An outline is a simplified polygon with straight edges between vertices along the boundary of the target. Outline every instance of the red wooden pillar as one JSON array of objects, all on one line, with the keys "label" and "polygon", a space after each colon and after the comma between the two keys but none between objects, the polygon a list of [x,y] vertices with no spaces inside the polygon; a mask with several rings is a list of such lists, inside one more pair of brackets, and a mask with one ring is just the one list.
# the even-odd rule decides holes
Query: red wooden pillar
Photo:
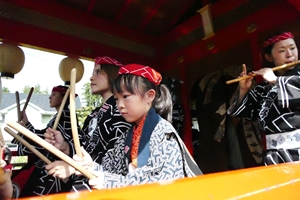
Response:
[{"label": "red wooden pillar", "polygon": [[[250,36],[251,52],[252,54],[254,67],[253,68],[254,71],[257,70],[261,69],[262,67],[261,48],[260,47],[258,36],[256,33],[254,33]],[[256,76],[255,79],[258,84],[260,82],[264,79],[260,76]]]},{"label": "red wooden pillar", "polygon": [[184,66],[181,65],[180,68],[180,80],[184,81],[183,82],[181,85],[180,90],[184,115],[183,134],[183,140],[185,144],[191,155],[193,155],[192,135],[192,123],[190,105],[190,91],[188,86],[187,88],[187,80],[186,73],[184,69]]}]

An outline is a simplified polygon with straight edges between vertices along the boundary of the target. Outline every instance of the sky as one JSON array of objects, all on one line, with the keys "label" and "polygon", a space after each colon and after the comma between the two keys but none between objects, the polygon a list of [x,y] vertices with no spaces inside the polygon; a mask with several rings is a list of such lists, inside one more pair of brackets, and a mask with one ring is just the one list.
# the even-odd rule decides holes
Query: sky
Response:
[{"label": "sky", "polygon": [[[41,91],[47,90],[49,94],[54,86],[60,85],[64,85],[64,81],[60,78],[59,71],[59,65],[62,59],[66,57],[62,55],[46,52],[25,47],[20,47],[23,51],[25,55],[25,61],[24,65],[22,69],[19,73],[15,74],[14,79],[1,79],[2,83],[2,87],[8,88],[11,93],[15,93],[17,91],[21,94],[25,86],[33,87],[39,84]],[[83,92],[82,89],[84,84],[88,82],[92,74],[93,68],[93,62],[81,59],[79,59],[83,62],[84,68],[84,73],[82,78],[79,82],[75,84],[75,91],[80,97]]]}]

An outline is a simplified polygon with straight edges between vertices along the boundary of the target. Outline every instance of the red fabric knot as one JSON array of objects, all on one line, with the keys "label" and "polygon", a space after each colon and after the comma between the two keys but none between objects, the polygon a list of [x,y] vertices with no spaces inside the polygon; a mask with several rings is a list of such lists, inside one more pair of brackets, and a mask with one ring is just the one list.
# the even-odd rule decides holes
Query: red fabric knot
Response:
[{"label": "red fabric knot", "polygon": [[98,56],[100,57],[96,57],[94,60],[95,66],[97,65],[106,64],[112,64],[118,66],[123,66],[123,64],[115,59],[111,58],[107,56]]},{"label": "red fabric knot", "polygon": [[120,74],[131,74],[143,77],[148,79],[148,80],[156,85],[159,85],[162,79],[162,78],[161,74],[156,71],[150,67],[149,66],[145,66],[137,64],[129,64],[120,68],[119,73]]},{"label": "red fabric knot", "polygon": [[279,41],[285,40],[291,38],[293,38],[293,36],[291,32],[286,32],[284,33],[283,33],[279,35],[274,36],[264,41],[263,46],[264,47],[266,47],[275,43]]}]

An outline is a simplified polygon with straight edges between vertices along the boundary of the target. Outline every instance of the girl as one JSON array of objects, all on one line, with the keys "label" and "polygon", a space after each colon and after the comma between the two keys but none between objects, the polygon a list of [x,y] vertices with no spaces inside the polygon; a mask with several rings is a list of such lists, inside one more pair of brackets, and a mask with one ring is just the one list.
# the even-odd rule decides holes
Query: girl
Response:
[{"label": "girl", "polygon": [[[300,109],[299,105],[300,99],[300,65],[294,66],[280,70],[275,73],[269,68],[263,68],[257,71],[251,72],[263,77],[265,81],[250,90],[253,78],[246,79],[239,82],[238,95],[235,101],[227,111],[230,115],[243,118],[258,119],[260,127],[266,134],[266,148],[264,160],[265,165],[299,161],[299,156],[300,142],[299,138],[300,134]],[[298,61],[298,51],[293,36],[290,32],[281,32],[273,35],[264,41],[264,55],[267,61],[271,62],[275,66],[286,64]],[[243,64],[243,70],[240,76],[246,76],[246,68]]]},{"label": "girl", "polygon": [[[170,122],[172,117],[172,101],[171,96],[166,86],[160,85],[161,79],[161,75],[153,69],[149,67],[136,64],[130,64],[120,68],[119,75],[114,83],[113,89],[118,108],[123,117],[129,122],[133,124],[132,128],[127,132],[119,137],[115,144],[114,148],[105,155],[101,167],[91,161],[88,154],[83,150],[84,157],[83,162],[98,178],[90,180],[89,184],[94,188],[100,189],[105,188],[113,188],[134,185],[173,180],[186,177],[193,177],[202,173],[186,149],[183,143]],[[77,160],[80,159],[73,157]]]},{"label": "girl", "polygon": [[[112,58],[106,56],[103,56],[95,58],[95,66],[93,72],[93,74],[90,79],[91,83],[91,91],[93,95],[101,95],[103,99],[104,103],[101,107],[99,107],[92,111],[86,119],[83,126],[81,133],[83,137],[82,141],[82,145],[92,158],[95,163],[101,164],[103,155],[108,151],[110,151],[114,146],[115,141],[123,134],[127,131],[131,124],[125,121],[117,108],[115,100],[113,96],[112,89],[113,82],[117,76],[119,68],[123,65],[118,61]],[[66,178],[75,173],[75,169],[69,166],[65,163],[61,161],[57,161],[45,167],[49,170],[49,174],[52,174],[63,179]],[[63,148],[59,147],[60,133],[57,131],[53,131],[49,129],[47,134],[45,134],[49,142],[55,144],[62,150],[69,155],[74,156],[71,154]],[[73,190],[89,189],[87,182],[88,180],[84,177],[78,177],[72,176],[73,186]],[[53,140],[51,134],[55,136]],[[61,146],[67,146],[62,144]]]},{"label": "girl", "polygon": [[[48,174],[45,168],[46,163],[37,157],[33,157],[35,163],[35,167],[21,192],[20,197],[33,196],[43,196],[49,194],[54,194],[54,193],[70,191],[71,185],[59,179]],[[57,128],[62,134],[62,138],[66,143],[69,149],[74,152],[74,147],[71,129],[70,116],[70,112],[68,106],[70,101],[67,101],[61,115]],[[49,98],[50,102],[50,107],[54,108],[58,111],[61,105],[64,96],[68,88],[69,87],[58,85],[60,86],[53,87],[51,94]],[[32,132],[43,138],[47,128],[53,127],[57,114],[49,121],[46,128],[41,130],[36,130],[33,126],[28,120],[26,113],[24,111],[22,121],[18,123],[23,125]],[[43,154],[51,161],[57,160],[57,157],[52,154],[31,140],[27,139],[20,134],[21,137],[30,143],[38,150]],[[18,144],[18,155],[32,155],[32,152],[26,148],[23,144],[16,140],[13,140],[13,143]]]}]

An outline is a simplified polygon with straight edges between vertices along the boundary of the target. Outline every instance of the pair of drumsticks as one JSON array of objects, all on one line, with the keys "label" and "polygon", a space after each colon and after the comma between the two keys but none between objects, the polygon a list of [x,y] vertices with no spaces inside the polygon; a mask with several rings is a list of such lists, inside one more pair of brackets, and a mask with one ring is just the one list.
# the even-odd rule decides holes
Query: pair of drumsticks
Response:
[{"label": "pair of drumsticks", "polygon": [[[80,172],[85,176],[90,179],[96,178],[92,173],[82,166],[76,163],[73,159],[66,155],[58,149],[27,129],[21,125],[15,122],[8,122],[7,125],[39,144],[44,148],[61,159]],[[54,124],[55,125],[51,128],[56,129],[57,125],[66,101],[70,93],[70,108],[71,126],[73,138],[76,154],[81,157],[82,156],[78,134],[76,118],[75,98],[76,68],[72,68],[71,73],[70,87],[67,91],[64,97],[56,118]],[[21,137],[16,134],[10,129],[7,126],[3,129],[10,134],[18,140],[35,154],[46,163],[50,165],[51,161],[38,151],[34,148],[26,141]]]},{"label": "pair of drumsticks", "polygon": [[17,110],[18,121],[21,121],[23,117],[22,116],[23,113],[26,109],[31,97],[34,90],[34,89],[32,86],[27,97],[26,101],[22,110],[21,112],[20,107],[20,100],[19,93],[17,90],[15,93],[16,98]]}]

